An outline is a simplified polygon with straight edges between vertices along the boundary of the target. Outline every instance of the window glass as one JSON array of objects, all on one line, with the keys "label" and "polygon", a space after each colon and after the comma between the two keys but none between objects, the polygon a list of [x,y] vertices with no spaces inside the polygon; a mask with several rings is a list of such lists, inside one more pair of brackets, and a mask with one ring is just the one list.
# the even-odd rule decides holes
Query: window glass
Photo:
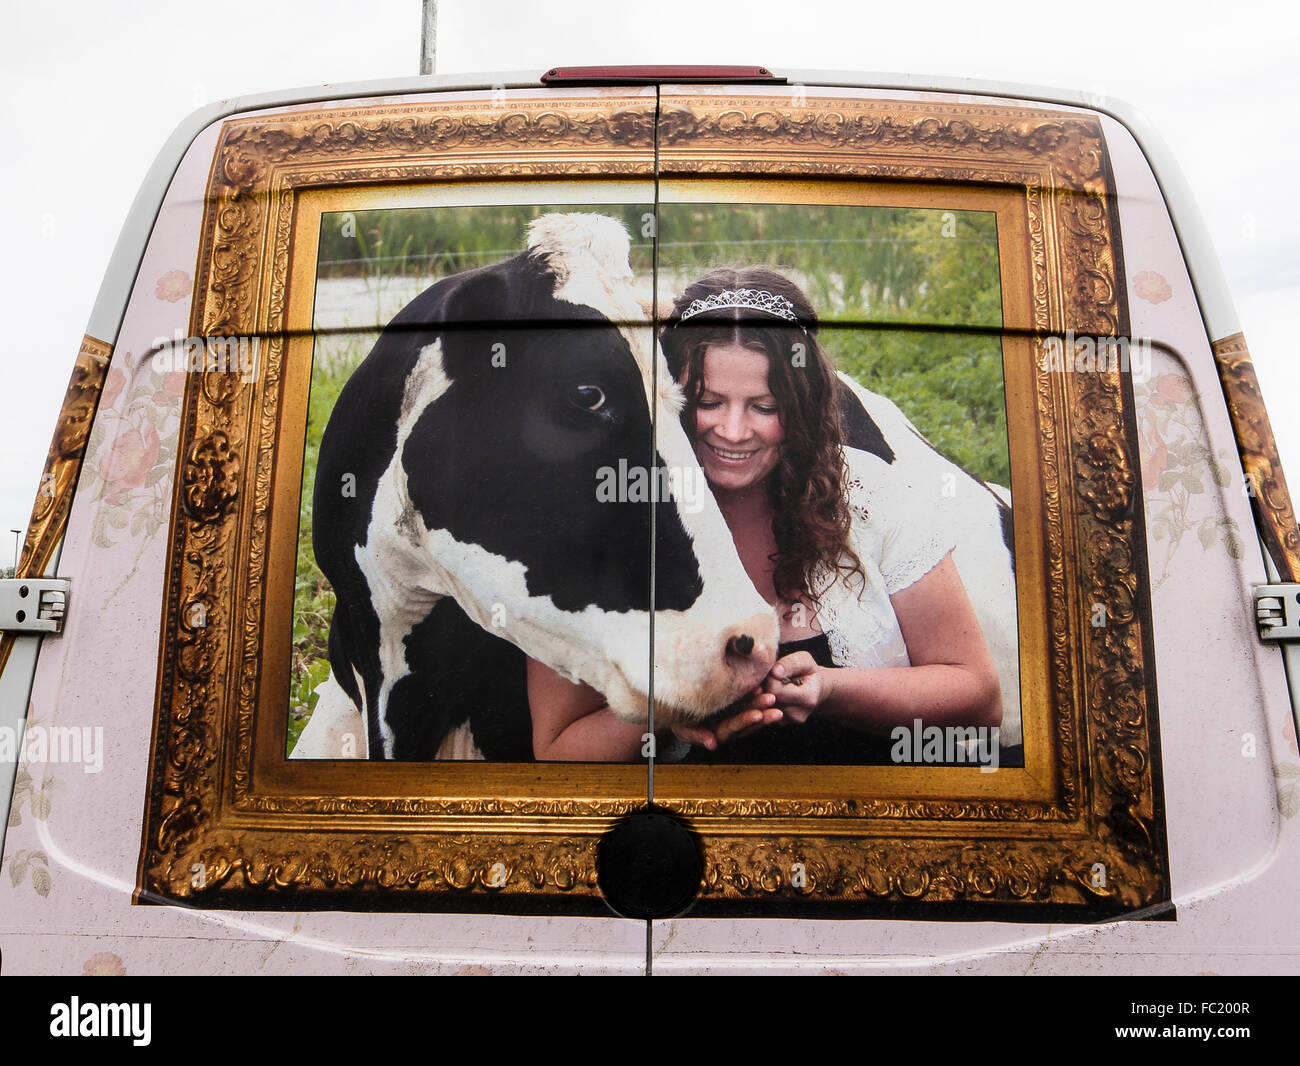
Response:
[{"label": "window glass", "polygon": [[[810,194],[830,203],[767,203],[761,187],[734,184],[728,202],[707,202],[708,186],[678,186],[682,202],[663,203],[659,214],[660,316],[667,364],[686,394],[683,423],[725,523],[721,537],[735,545],[748,578],[781,617],[776,650],[761,641],[751,656],[788,671],[789,682],[769,673],[725,708],[691,708],[692,721],[676,728],[668,762],[1020,765],[1022,760],[1009,454],[1003,369],[1002,292],[997,211],[944,205],[934,192],[891,195],[856,186]],[[931,670],[922,686],[900,674],[867,676],[865,670],[956,662],[971,671]],[[970,678],[994,668],[1003,694],[993,714],[988,691]],[[661,675],[668,670],[677,635],[669,627],[655,647]],[[820,667],[844,671],[840,696],[823,697]],[[978,620],[979,637],[959,643],[962,618]]]},{"label": "window glass", "polygon": [[[620,474],[643,465],[650,451],[650,411],[640,367],[653,346],[646,316],[651,298],[650,205],[487,204],[321,212],[311,320],[314,343],[306,423],[294,594],[288,750],[296,758],[468,759],[529,761],[535,756],[528,687],[558,703],[545,756],[581,758],[584,724],[568,735],[571,702],[598,695],[573,681],[575,649],[608,659],[595,673],[645,668],[649,577],[649,518],[640,500],[618,495]],[[639,752],[644,722],[610,722],[629,760]],[[575,620],[584,609],[633,619],[614,634]],[[549,647],[557,633],[568,641],[563,651]]]}]

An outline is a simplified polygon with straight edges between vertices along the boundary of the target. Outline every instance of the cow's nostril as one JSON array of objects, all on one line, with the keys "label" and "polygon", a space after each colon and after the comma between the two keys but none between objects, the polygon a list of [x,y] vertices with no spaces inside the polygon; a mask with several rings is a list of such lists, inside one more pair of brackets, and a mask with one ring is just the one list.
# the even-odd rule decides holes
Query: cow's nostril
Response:
[{"label": "cow's nostril", "polygon": [[754,641],[753,637],[743,633],[742,635],[735,637],[729,642],[728,649],[732,652],[742,657],[746,657],[750,655],[754,647]]}]

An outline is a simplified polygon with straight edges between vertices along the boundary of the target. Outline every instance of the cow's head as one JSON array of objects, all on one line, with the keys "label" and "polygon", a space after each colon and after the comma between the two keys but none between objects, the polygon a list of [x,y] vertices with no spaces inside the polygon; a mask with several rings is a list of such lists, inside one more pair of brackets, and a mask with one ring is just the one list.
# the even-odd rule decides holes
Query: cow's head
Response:
[{"label": "cow's head", "polygon": [[643,720],[650,688],[651,562],[653,557],[654,691],[658,721],[701,718],[735,700],[759,682],[774,661],[778,634],[775,612],[753,589],[679,422],[681,394],[669,377],[629,269],[627,233],[614,219],[588,214],[556,214],[534,220],[524,255],[448,278],[423,293],[393,320],[386,341],[406,348],[395,452],[376,484],[372,519],[354,554],[379,617],[389,663],[401,658],[401,644],[439,595],[451,595],[476,622],[572,680],[581,680],[604,694],[615,713],[630,721]]}]

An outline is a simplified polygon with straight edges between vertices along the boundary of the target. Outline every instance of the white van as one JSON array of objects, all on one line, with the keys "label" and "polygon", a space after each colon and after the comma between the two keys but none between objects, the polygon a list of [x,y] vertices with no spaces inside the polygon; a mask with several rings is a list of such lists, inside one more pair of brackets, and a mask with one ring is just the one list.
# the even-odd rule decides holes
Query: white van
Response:
[{"label": "white van", "polygon": [[[1119,972],[1294,971],[1297,934],[1287,904],[1299,861],[1300,759],[1288,669],[1300,631],[1300,536],[1247,348],[1194,204],[1155,135],[1106,103],[995,86],[891,83],[758,68],[589,68],[478,79],[425,78],[259,98],[196,113],[165,147],[127,221],[75,363],[15,579],[0,583],[0,767],[11,802],[0,883],[0,943],[6,973],[643,972],[649,921],[654,971]],[[764,489],[776,551],[746,545],[735,524],[736,488]],[[716,373],[718,351],[766,355],[769,395]],[[589,747],[552,746],[539,706],[556,691]],[[788,596],[788,574],[827,575]],[[736,406],[732,429],[700,414]]]}]

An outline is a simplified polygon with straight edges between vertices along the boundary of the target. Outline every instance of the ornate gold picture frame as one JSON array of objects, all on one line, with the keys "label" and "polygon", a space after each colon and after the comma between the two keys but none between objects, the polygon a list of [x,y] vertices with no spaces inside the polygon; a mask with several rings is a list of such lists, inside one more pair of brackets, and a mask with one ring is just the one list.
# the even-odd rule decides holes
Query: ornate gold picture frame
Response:
[{"label": "ornate gold picture frame", "polygon": [[284,756],[290,620],[312,337],[304,332],[322,210],[400,200],[416,191],[502,182],[582,183],[574,199],[601,202],[598,190],[645,188],[649,202],[869,203],[996,214],[1002,286],[1002,343],[1014,515],[1025,765],[988,774],[964,767],[652,766],[654,803],[697,832],[705,868],[695,913],[1089,921],[1170,913],[1147,576],[1132,391],[1122,366],[1058,374],[1043,357],[1054,337],[1124,338],[1128,332],[1113,186],[1100,125],[1092,116],[1025,108],[752,94],[676,95],[651,91],[435,102],[254,116],[225,123],[214,159],[196,277],[194,336],[261,338],[259,374],[193,374],[187,387],[164,604],[158,697],[137,898],[207,907],[303,907],[607,913],[596,882],[596,843],[616,820],[648,803],[645,765],[328,762],[295,763]]}]

